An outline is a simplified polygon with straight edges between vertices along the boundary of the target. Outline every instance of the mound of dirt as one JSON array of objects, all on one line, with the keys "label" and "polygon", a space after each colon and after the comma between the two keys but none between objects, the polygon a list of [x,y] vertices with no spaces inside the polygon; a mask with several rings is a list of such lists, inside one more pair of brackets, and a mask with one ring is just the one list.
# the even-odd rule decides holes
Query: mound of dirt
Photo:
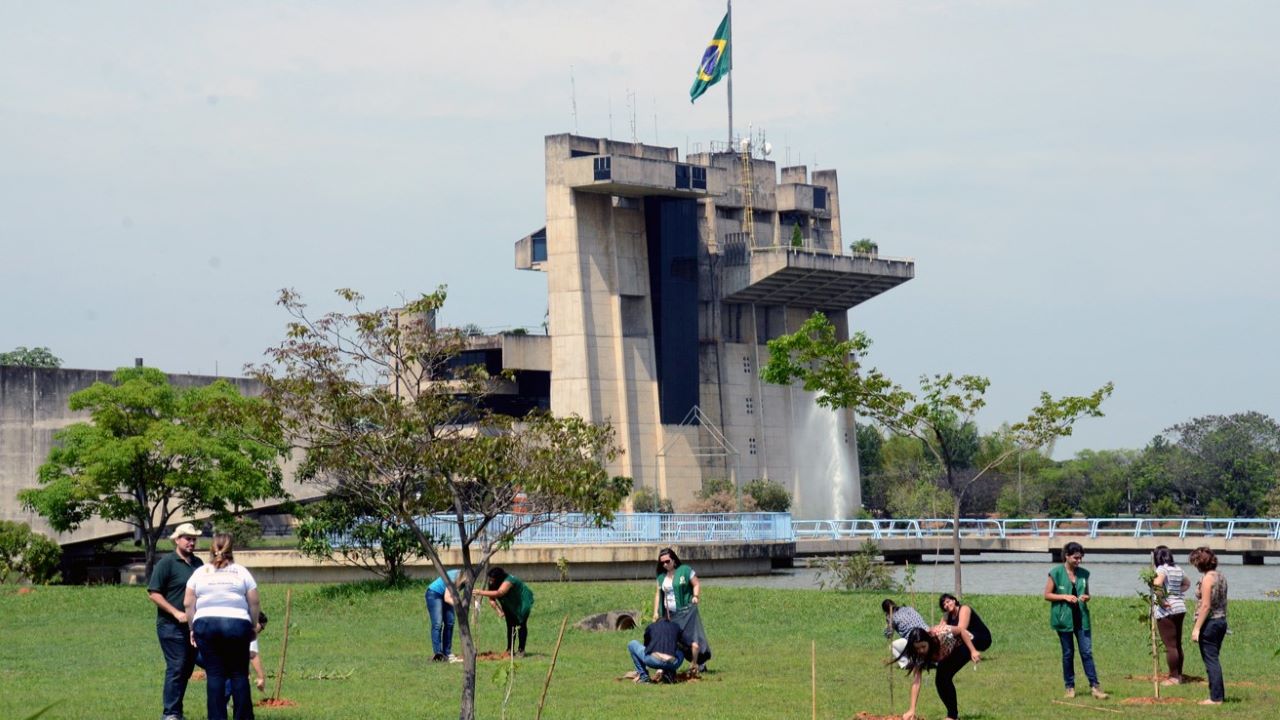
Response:
[{"label": "mound of dirt", "polygon": [[[899,715],[878,715],[869,713],[864,711],[865,712],[860,712],[852,716],[851,720],[900,720],[901,716]],[[921,716],[917,715],[917,720],[924,720]]]},{"label": "mound of dirt", "polygon": [[260,701],[257,705],[259,707],[296,707],[298,703],[284,698],[278,699],[269,699],[271,698]]},{"label": "mound of dirt", "polygon": [[[1184,674],[1180,684],[1192,684],[1205,682],[1205,678],[1186,674]],[[1126,675],[1124,679],[1137,681],[1152,682],[1153,680],[1151,675]],[[1161,673],[1155,678],[1161,681],[1165,680],[1169,677],[1167,673]]]}]

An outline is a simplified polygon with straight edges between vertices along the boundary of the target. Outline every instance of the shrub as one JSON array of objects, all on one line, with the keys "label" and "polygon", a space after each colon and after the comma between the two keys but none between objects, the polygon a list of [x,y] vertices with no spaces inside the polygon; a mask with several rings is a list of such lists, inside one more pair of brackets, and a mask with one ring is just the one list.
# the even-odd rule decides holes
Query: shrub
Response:
[{"label": "shrub", "polygon": [[746,493],[741,496],[741,506],[739,510],[739,498],[733,491],[719,492],[705,497],[700,496],[686,507],[686,511],[692,513],[715,513],[754,512],[758,510],[755,499]]},{"label": "shrub", "polygon": [[784,487],[780,483],[764,478],[753,480],[743,488],[743,492],[753,498],[759,510],[767,512],[787,512],[791,505],[791,497]]},{"label": "shrub", "polygon": [[234,549],[246,549],[263,537],[262,524],[257,520],[250,517],[236,517],[218,525],[217,531],[232,535]]},{"label": "shrub", "polygon": [[1158,499],[1151,504],[1150,509],[1151,515],[1159,517],[1179,517],[1182,513],[1182,508],[1171,498],[1166,496]]},{"label": "shrub", "polygon": [[59,579],[58,567],[61,556],[61,548],[57,543],[41,534],[33,532],[28,524],[0,520],[0,583],[23,579],[36,584],[48,584]]},{"label": "shrub", "polygon": [[854,553],[844,556],[821,558],[816,561],[818,570],[817,583],[822,590],[828,587],[845,590],[880,590],[899,593],[902,589],[894,579],[890,565],[879,560],[879,548],[875,543],[868,540]]},{"label": "shrub", "polygon": [[669,514],[674,512],[672,503],[670,499],[660,497],[655,490],[645,487],[641,487],[635,491],[632,497],[632,506],[633,512],[642,513],[665,513]]}]

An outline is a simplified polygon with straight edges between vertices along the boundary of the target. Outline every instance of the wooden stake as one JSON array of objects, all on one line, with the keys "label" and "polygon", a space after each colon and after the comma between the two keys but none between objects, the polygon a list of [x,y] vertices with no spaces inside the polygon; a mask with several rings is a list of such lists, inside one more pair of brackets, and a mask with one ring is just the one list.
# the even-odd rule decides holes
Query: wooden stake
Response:
[{"label": "wooden stake", "polygon": [[887,621],[889,633],[889,652],[891,661],[887,666],[890,709],[894,708],[894,669],[896,654],[893,645],[893,616],[894,608],[891,606],[888,614]]},{"label": "wooden stake", "polygon": [[1119,710],[1077,703],[1067,702],[1059,700],[1051,700],[1052,703],[1061,705],[1093,710],[1103,712],[1119,714],[1123,714],[1123,712]]},{"label": "wooden stake", "polygon": [[276,680],[274,687],[273,696],[273,701],[279,701],[286,660],[291,610],[292,587],[286,590],[286,607],[281,651]]},{"label": "wooden stake", "polygon": [[1159,659],[1157,649],[1157,638],[1156,621],[1153,612],[1148,614],[1148,621],[1150,628],[1152,657],[1153,659],[1153,680],[1154,696],[1157,700],[1160,699]]},{"label": "wooden stake", "polygon": [[566,614],[563,619],[551,661],[541,694],[536,713],[535,720],[540,720],[542,715],[543,708],[555,667],[557,662],[558,654],[566,628],[569,616]]},{"label": "wooden stake", "polygon": [[811,639],[811,710],[812,720],[817,720],[816,697],[816,641]]}]

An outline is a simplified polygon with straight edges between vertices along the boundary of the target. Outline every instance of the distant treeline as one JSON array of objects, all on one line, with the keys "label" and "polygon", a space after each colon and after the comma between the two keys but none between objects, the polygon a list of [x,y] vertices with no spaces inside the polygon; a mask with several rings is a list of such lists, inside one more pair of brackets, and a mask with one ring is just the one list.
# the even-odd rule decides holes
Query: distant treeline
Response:
[{"label": "distant treeline", "polygon": [[[1280,424],[1263,413],[1247,412],[1225,416],[1202,416],[1165,429],[1140,450],[1083,450],[1070,460],[1052,461],[1044,451],[1019,452],[978,480],[963,501],[964,516],[1069,516],[1078,512],[1090,517],[1123,515],[1239,517],[1280,516]],[[936,484],[943,471],[917,438],[887,435],[872,424],[858,427],[858,444],[864,506],[871,515],[895,517],[948,517],[952,513],[951,496]],[[953,429],[963,441],[962,468],[979,468],[1010,446],[1005,428],[983,436],[974,423]]]}]

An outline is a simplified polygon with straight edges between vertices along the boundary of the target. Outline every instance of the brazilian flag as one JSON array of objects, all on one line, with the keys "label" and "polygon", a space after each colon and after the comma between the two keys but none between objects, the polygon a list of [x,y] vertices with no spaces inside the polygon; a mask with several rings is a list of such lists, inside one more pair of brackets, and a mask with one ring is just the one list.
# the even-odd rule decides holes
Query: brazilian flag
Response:
[{"label": "brazilian flag", "polygon": [[709,43],[699,63],[694,82],[690,90],[691,103],[701,96],[707,89],[722,79],[731,69],[730,26],[730,17],[727,12],[715,34]]}]

